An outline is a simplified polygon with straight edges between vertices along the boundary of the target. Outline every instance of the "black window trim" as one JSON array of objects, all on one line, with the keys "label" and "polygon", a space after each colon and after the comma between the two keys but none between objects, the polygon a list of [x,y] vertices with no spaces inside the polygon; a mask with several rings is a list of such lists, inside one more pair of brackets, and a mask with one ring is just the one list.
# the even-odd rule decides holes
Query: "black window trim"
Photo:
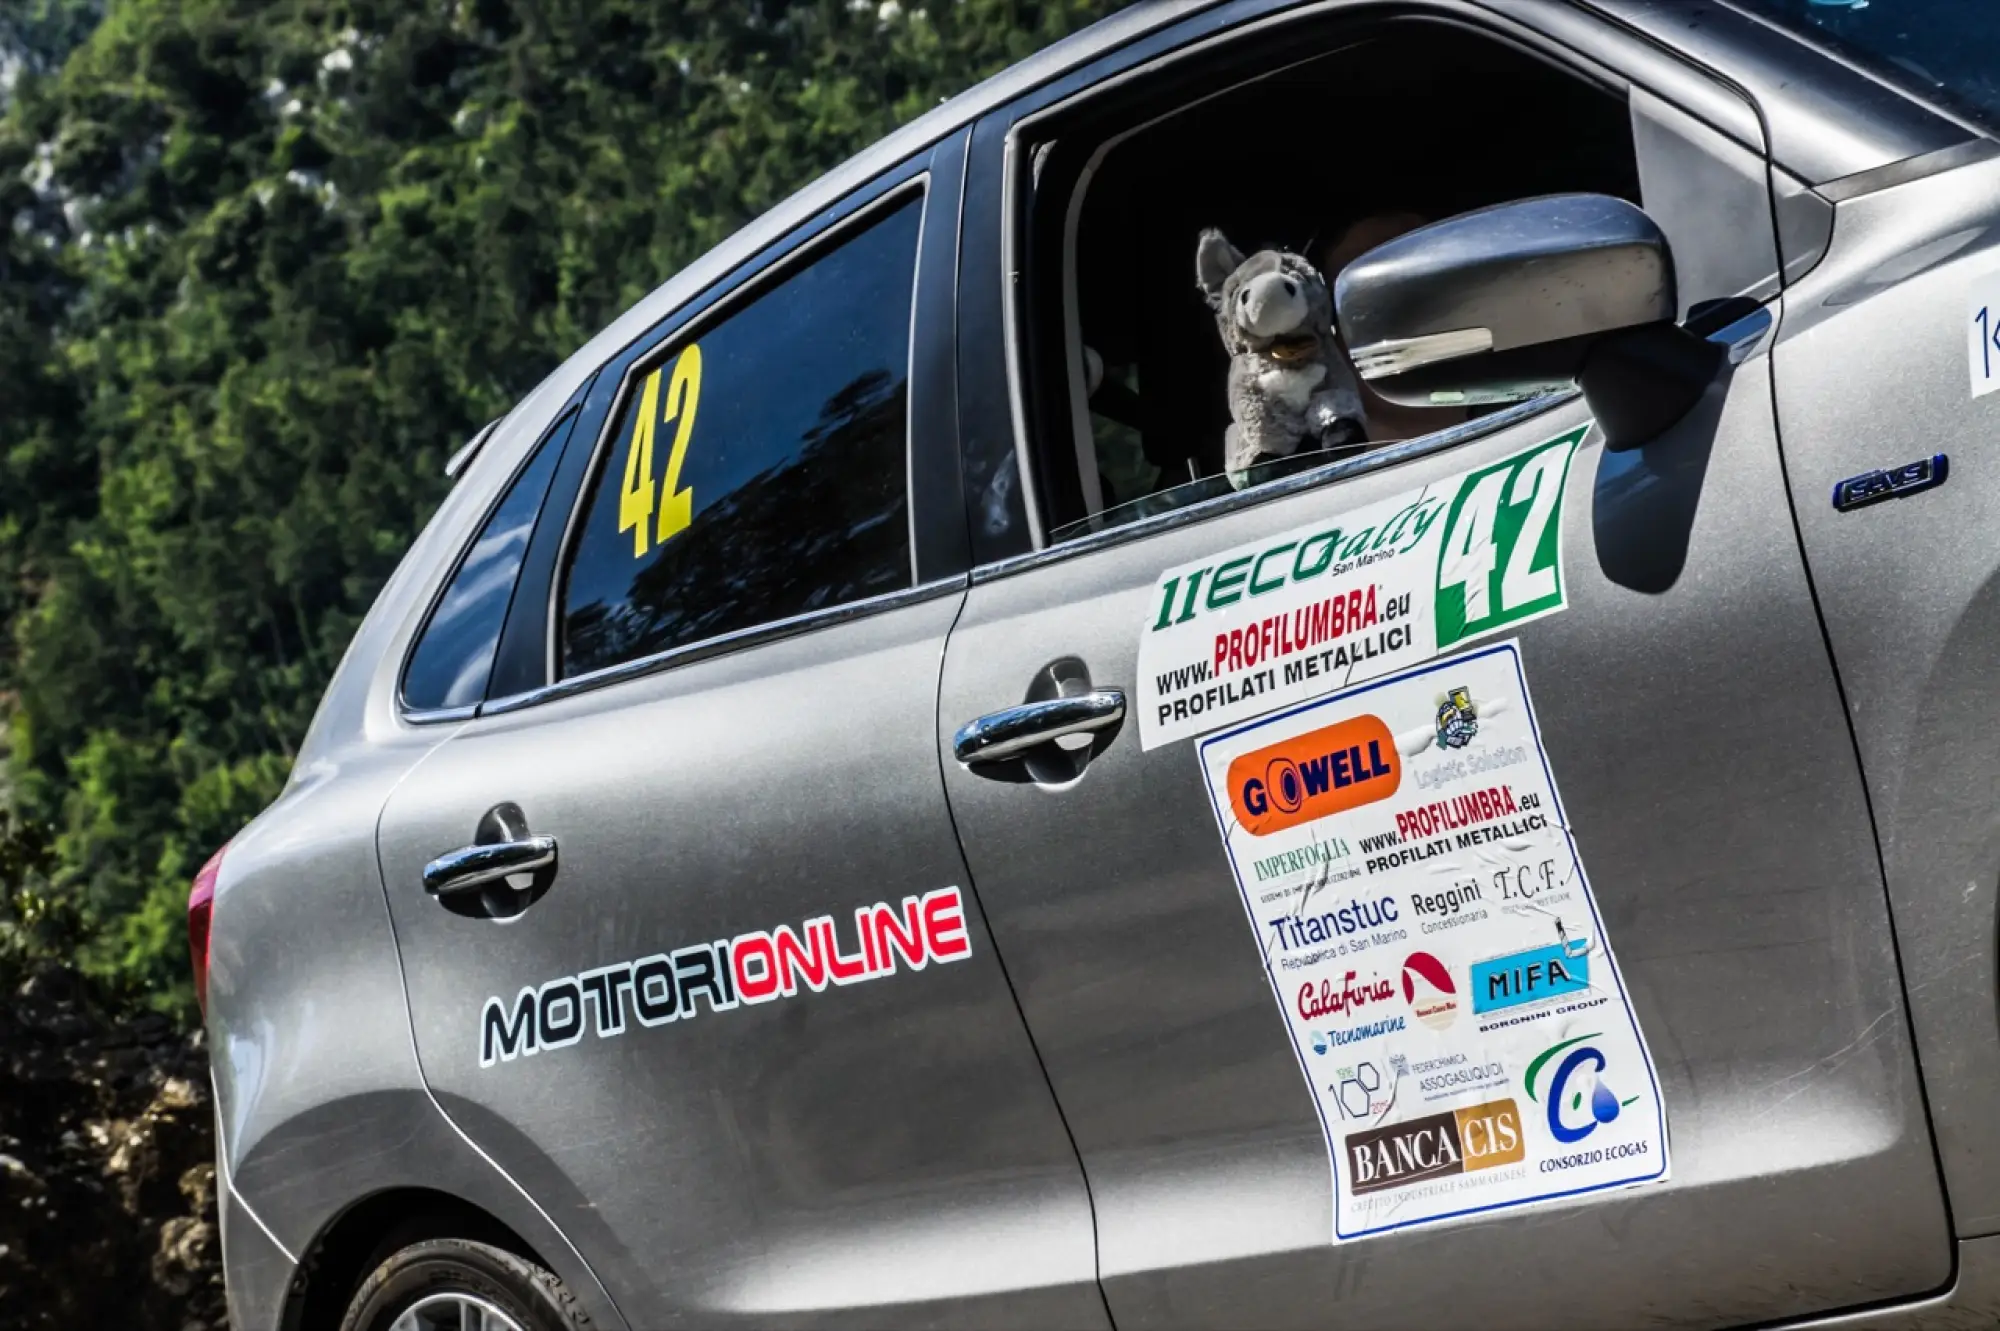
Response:
[{"label": "black window trim", "polygon": [[816,631],[953,594],[962,594],[970,575],[960,574],[716,635],[548,683],[538,688],[485,702],[478,711],[481,717],[509,714],[550,702]]},{"label": "black window trim", "polygon": [[[914,265],[908,373],[915,398],[917,374],[919,310],[924,304],[924,279],[930,268],[924,242],[938,202],[955,209],[959,180],[936,176],[937,158],[963,138],[961,133],[876,178],[836,206],[837,215],[787,240],[776,257],[760,256],[742,268],[722,294],[705,293],[637,339],[638,354],[629,346],[619,354],[626,363],[572,493],[550,580],[544,639],[544,684],[531,690],[487,699],[477,711],[482,716],[513,712],[548,701],[921,601],[965,586],[963,571],[919,582],[919,517],[916,456],[919,430],[914,401],[905,421],[905,484],[911,534],[911,585],[894,591],[706,638],[565,678],[559,676],[561,619],[559,612],[566,566],[574,550],[591,487],[612,447],[619,417],[644,374],[666,359],[668,351],[726,319],[782,281],[913,200],[922,203]],[[956,464],[956,438],[933,441],[932,449],[948,448]],[[950,277],[950,265],[939,265],[939,271]]]},{"label": "black window trim", "polygon": [[1437,453],[1501,431],[1581,399],[1581,393],[1573,389],[1518,402],[1483,417],[1294,474],[1103,529],[973,568],[971,584],[980,585],[1030,570],[1183,527]]},{"label": "black window trim", "polygon": [[[559,412],[523,455],[469,530],[447,573],[433,591],[417,631],[410,636],[397,669],[395,696],[399,715],[407,724],[424,725],[466,720],[479,713],[481,701],[452,707],[422,708],[410,705],[406,693],[409,671],[443,601],[453,587],[467,559],[514,488],[547,448],[565,449],[568,432],[573,429],[580,414],[588,382],[560,408]],[[506,418],[502,417],[488,424],[469,447],[482,448]],[[501,614],[502,631],[519,587],[520,568]],[[496,634],[494,652],[496,664],[500,645]],[[550,475],[551,492],[557,478],[553,469]]]},{"label": "black window trim", "polygon": [[[595,461],[595,442],[583,447],[586,433],[601,439],[611,419],[611,400],[627,366],[743,297],[884,199],[915,181],[925,183],[915,304],[920,310],[922,375],[912,378],[908,464],[912,481],[922,480],[918,557],[925,570],[919,587],[820,611],[831,619],[878,612],[904,603],[902,597],[963,586],[970,555],[959,470],[957,355],[958,249],[970,127],[962,126],[859,183],[703,287],[604,358],[584,391],[584,405],[550,491],[550,505],[568,504],[572,519],[581,503],[587,463]],[[570,533],[568,521],[560,531],[550,528],[545,548],[539,531],[522,579],[539,587],[528,606],[515,596],[493,681],[477,715],[510,712],[589,687],[676,666],[696,657],[743,648],[763,638],[725,636],[712,651],[707,643],[684,644],[653,657],[604,668],[602,678],[555,680],[549,659],[556,625],[556,580]],[[778,637],[813,626],[787,622],[759,627]]]},{"label": "black window trim", "polygon": [[[1002,137],[999,225],[1003,273],[1017,272],[1029,140],[1039,127],[1143,78],[1147,79],[1245,41],[1270,40],[1271,33],[1311,25],[1323,31],[1356,23],[1374,27],[1403,20],[1448,25],[1506,45],[1622,97],[1639,88],[1769,161],[1753,98],[1712,69],[1694,65],[1676,52],[1661,62],[1660,52],[1604,17],[1568,12],[1561,36],[1469,0],[1323,0],[1316,4],[1232,21],[1213,12],[1155,34],[1160,47],[1116,53],[987,114],[984,127],[998,126]],[[974,586],[1388,467],[1493,434],[1580,398],[1575,390],[1537,397],[1471,421],[1266,483],[1053,544],[1041,517],[1021,333],[1019,282],[1003,283],[999,329],[1011,434],[1034,548],[973,566],[970,579]],[[1755,131],[1759,142],[1744,143],[1744,134]],[[1637,64],[1640,78],[1625,72]]]}]

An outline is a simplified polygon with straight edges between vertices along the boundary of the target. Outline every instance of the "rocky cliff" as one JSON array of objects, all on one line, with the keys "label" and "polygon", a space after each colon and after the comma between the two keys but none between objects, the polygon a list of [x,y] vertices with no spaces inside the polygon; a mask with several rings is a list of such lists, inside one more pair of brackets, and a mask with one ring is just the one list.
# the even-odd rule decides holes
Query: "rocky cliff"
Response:
[{"label": "rocky cliff", "polygon": [[43,965],[17,984],[0,1012],[0,1325],[25,1331],[120,1327],[138,1331],[196,1331],[225,1327],[208,1076],[200,1035],[183,1035],[158,1014],[116,1010],[66,967]]}]

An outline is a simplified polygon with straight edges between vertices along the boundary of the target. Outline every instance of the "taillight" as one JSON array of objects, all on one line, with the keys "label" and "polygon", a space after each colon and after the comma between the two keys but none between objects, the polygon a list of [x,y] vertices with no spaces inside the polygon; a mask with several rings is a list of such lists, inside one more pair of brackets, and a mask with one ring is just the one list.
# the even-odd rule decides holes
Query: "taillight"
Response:
[{"label": "taillight", "polygon": [[226,847],[213,854],[194,877],[188,904],[188,933],[194,986],[197,999],[205,1015],[209,968],[211,921],[214,891]]}]

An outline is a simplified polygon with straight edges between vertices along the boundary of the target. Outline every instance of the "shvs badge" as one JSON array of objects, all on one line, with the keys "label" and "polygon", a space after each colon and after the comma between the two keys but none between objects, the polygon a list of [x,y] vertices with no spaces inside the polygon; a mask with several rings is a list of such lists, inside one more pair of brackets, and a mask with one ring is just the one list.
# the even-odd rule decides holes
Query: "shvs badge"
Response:
[{"label": "shvs badge", "polygon": [[[1572,458],[1588,427],[1580,426],[1501,460],[1338,516],[1165,571],[1153,590],[1137,656],[1141,747],[1150,749],[1415,664],[1458,643],[1561,610],[1566,606],[1560,542],[1562,500]],[[1465,715],[1450,733],[1470,737],[1473,718]]]},{"label": "shvs badge", "polygon": [[1458,1216],[1664,1180],[1668,1172],[1667,1124],[1653,1066],[1563,812],[1533,712],[1517,644],[1511,641],[1378,680],[1205,738],[1197,749],[1252,931],[1326,1134],[1333,1179],[1335,1242]]}]

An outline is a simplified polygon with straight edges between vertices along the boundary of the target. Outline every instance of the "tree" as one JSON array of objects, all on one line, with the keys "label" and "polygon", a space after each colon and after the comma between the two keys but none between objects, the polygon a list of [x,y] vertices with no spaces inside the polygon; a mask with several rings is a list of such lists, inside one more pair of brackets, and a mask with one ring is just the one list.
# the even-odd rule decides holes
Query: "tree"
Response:
[{"label": "tree", "polygon": [[360,617],[443,491],[442,460],[624,307],[780,198],[903,121],[1113,6],[1100,0],[784,3],[773,0],[110,0],[23,0],[0,27],[10,92],[0,137],[0,465],[0,704],[10,717],[12,800],[26,818],[55,828],[50,881],[104,927],[84,953],[91,970],[134,977],[169,1002],[185,1003],[183,905],[194,868],[279,791],[318,696]]}]

